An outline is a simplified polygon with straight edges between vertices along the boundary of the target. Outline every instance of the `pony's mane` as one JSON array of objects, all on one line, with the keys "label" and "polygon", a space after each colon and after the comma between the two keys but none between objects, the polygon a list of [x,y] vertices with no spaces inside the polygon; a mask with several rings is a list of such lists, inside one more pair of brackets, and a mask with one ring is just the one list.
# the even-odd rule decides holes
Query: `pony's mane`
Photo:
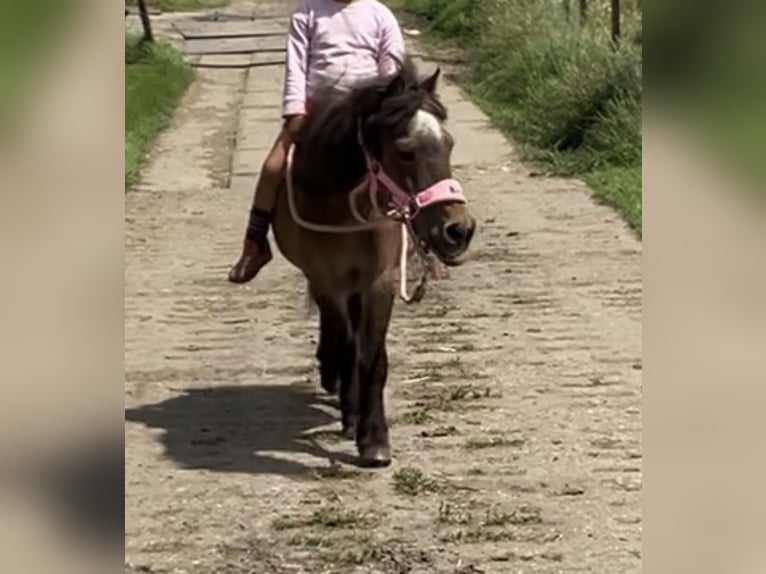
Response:
[{"label": "pony's mane", "polygon": [[410,121],[419,110],[425,110],[443,121],[447,119],[447,112],[436,96],[423,87],[411,57],[405,57],[395,77],[384,80],[377,79],[358,84],[350,91],[339,94],[331,89],[316,95],[314,99],[314,110],[307,120],[300,144],[296,149],[293,176],[297,185],[314,193],[334,193],[347,191],[364,176],[366,166],[358,138],[360,128],[365,145],[374,156],[380,154],[380,136],[385,130],[397,137],[406,135]]}]

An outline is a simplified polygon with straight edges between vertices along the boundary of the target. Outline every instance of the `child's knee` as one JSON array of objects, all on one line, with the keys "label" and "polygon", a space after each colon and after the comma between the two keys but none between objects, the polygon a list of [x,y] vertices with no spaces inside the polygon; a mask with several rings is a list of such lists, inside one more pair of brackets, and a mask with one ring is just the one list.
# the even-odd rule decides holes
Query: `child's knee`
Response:
[{"label": "child's knee", "polygon": [[278,153],[272,153],[265,159],[263,167],[264,172],[273,178],[281,177],[285,168],[285,158],[283,154],[276,152]]}]

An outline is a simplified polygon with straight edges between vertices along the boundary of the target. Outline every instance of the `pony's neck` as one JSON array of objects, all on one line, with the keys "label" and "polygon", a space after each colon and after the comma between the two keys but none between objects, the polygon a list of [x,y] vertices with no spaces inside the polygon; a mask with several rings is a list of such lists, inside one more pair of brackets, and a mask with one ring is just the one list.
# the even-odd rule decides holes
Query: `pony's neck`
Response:
[{"label": "pony's neck", "polygon": [[356,134],[349,134],[331,148],[313,149],[299,145],[295,154],[294,176],[296,184],[308,192],[318,196],[347,195],[364,177],[366,173],[366,164],[363,151],[358,141]]}]

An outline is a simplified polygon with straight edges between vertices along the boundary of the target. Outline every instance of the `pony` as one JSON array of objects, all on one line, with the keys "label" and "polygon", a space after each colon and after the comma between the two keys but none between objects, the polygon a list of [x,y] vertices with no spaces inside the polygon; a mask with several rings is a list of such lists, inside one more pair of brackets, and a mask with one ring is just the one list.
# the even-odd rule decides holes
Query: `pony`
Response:
[{"label": "pony", "polygon": [[[455,140],[445,126],[448,112],[435,93],[441,69],[421,80],[411,59],[405,58],[394,78],[365,82],[342,94],[328,90],[317,95],[301,135],[289,153],[287,173],[277,195],[272,228],[276,244],[283,256],[306,276],[309,294],[319,312],[319,338],[316,354],[322,386],[329,394],[339,393],[342,431],[356,442],[361,467],[385,467],[391,463],[391,449],[383,399],[389,369],[386,340],[396,294],[396,277],[403,283],[407,246],[411,245],[421,257],[435,255],[445,266],[463,265],[476,228],[460,184],[452,178],[450,158]],[[426,275],[421,276],[420,293],[407,301],[421,299]]]}]

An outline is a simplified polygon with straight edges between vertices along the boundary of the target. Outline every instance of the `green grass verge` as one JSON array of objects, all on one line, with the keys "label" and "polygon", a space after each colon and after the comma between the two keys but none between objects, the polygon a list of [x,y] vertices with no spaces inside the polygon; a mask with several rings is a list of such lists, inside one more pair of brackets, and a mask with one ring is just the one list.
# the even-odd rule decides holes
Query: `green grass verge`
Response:
[{"label": "green grass verge", "polygon": [[125,177],[126,189],[135,182],[147,152],[159,133],[168,126],[174,111],[194,77],[193,70],[183,62],[181,55],[168,45],[158,42],[153,44],[145,43],[136,37],[126,37],[125,66]]},{"label": "green grass verge", "polygon": [[547,0],[396,0],[392,5],[422,18],[427,37],[452,47],[464,47],[469,66],[460,80],[497,126],[519,143],[524,157],[559,175],[580,177],[593,187],[597,196],[618,210],[633,229],[640,234],[642,193],[641,185],[642,137],[641,131],[642,67],[639,14],[624,14],[624,40],[616,50],[609,40],[608,12],[594,10],[587,25],[580,27],[573,14],[567,15],[562,3],[552,3]]},{"label": "green grass verge", "polygon": [[[204,10],[208,9],[219,8],[226,6],[231,2],[228,0],[147,0],[147,6],[159,9],[165,12],[176,12]],[[125,5],[134,6],[137,4],[136,0],[127,0]]]},{"label": "green grass verge", "polygon": [[599,200],[619,211],[630,226],[641,238],[642,234],[642,168],[638,167],[615,167],[597,171],[586,174],[584,179],[594,191]]}]

